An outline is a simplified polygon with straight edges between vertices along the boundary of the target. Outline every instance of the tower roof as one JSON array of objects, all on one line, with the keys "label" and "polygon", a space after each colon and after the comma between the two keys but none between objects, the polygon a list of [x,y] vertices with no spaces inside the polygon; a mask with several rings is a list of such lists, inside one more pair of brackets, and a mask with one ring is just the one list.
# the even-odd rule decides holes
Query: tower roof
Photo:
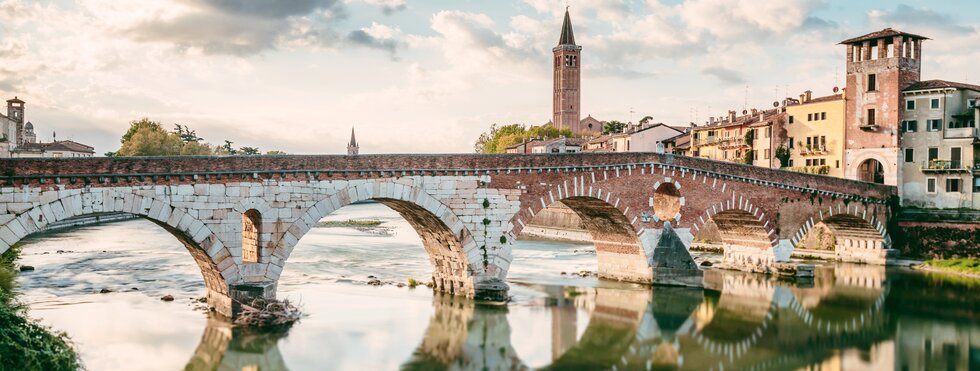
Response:
[{"label": "tower roof", "polygon": [[6,101],[9,103],[25,103],[24,101],[19,99],[19,98],[15,96],[13,99],[10,99]]},{"label": "tower roof", "polygon": [[838,44],[853,44],[862,43],[865,41],[875,40],[883,38],[887,38],[897,36],[905,36],[914,39],[918,39],[929,40],[929,38],[892,29],[893,28],[885,28],[885,29],[867,34],[862,36],[856,37],[842,41]]},{"label": "tower roof", "polygon": [[354,131],[353,127],[351,131],[351,136],[350,141],[348,145],[348,147],[356,147],[358,146],[356,140],[354,132]]},{"label": "tower roof", "polygon": [[569,13],[567,8],[566,8],[560,39],[558,45],[575,45],[574,36]]}]

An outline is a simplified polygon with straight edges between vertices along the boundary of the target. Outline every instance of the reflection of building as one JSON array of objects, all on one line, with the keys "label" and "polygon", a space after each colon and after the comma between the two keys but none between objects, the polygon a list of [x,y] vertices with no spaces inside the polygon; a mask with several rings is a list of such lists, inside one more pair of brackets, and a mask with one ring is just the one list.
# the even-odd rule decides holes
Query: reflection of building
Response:
[{"label": "reflection of building", "polygon": [[843,177],[844,129],[844,116],[845,102],[843,93],[823,97],[813,98],[810,91],[806,91],[801,97],[799,104],[791,104],[787,106],[787,122],[786,126],[788,141],[787,146],[790,152],[789,166],[797,169],[802,168],[806,172],[822,174],[837,177]]},{"label": "reflection of building", "polygon": [[901,143],[903,161],[901,167],[902,181],[899,189],[904,205],[928,208],[980,208],[980,172],[979,162],[977,158],[980,153],[980,134],[976,126],[977,101],[980,97],[980,86],[937,80],[915,82],[904,90]]},{"label": "reflection of building", "polygon": [[902,90],[920,79],[921,59],[921,44],[925,37],[886,28],[886,29],[840,42],[846,46],[846,125],[845,178],[893,185],[897,185],[901,175],[898,168],[900,141],[899,124],[902,112],[900,106]]},{"label": "reflection of building", "polygon": [[0,156],[5,158],[14,157],[42,157],[65,158],[92,157],[94,153],[94,148],[71,140],[57,140],[55,136],[51,142],[38,142],[34,124],[30,122],[25,122],[25,102],[16,97],[7,101],[7,115],[0,114]]}]

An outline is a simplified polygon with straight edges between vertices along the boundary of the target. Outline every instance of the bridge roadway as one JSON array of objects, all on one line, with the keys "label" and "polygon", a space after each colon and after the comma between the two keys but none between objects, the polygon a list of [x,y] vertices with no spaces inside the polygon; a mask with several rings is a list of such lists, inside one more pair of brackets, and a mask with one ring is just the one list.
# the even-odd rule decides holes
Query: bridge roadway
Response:
[{"label": "bridge roadway", "polygon": [[441,155],[271,156],[47,159],[0,159],[0,252],[52,222],[103,212],[124,212],[143,217],[163,227],[184,244],[201,269],[213,310],[232,316],[239,300],[258,295],[273,297],[278,279],[294,246],[320,219],[351,203],[373,199],[396,210],[417,230],[434,267],[433,280],[439,291],[491,299],[506,297],[506,280],[514,240],[539,211],[559,201],[576,211],[595,240],[600,277],[634,282],[699,284],[701,274],[686,249],[703,228],[716,231],[725,247],[725,263],[751,271],[769,271],[814,231],[831,234],[838,260],[880,263],[893,254],[887,230],[890,200],[896,196],[895,187],[665,154],[646,153],[607,153],[603,154],[495,155],[457,154]]}]

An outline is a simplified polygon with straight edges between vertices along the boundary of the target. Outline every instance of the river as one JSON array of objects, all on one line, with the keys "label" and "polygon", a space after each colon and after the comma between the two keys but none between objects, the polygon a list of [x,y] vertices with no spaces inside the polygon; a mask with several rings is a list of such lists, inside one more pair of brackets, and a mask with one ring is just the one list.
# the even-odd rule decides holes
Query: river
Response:
[{"label": "river", "polygon": [[[71,336],[89,370],[226,370],[563,369],[828,369],[980,369],[980,281],[877,266],[819,263],[814,280],[793,282],[738,272],[707,270],[706,277],[715,289],[644,286],[604,281],[573,273],[596,270],[596,256],[591,245],[520,240],[515,243],[509,281],[513,300],[505,305],[490,305],[438,294],[425,287],[397,287],[411,278],[426,281],[432,271],[418,236],[399,215],[379,203],[344,207],[326,220],[377,219],[383,228],[316,227],[295,247],[279,283],[278,296],[298,303],[307,316],[287,331],[256,333],[233,328],[223,321],[210,319],[196,299],[205,295],[200,271],[183,246],[164,229],[140,219],[27,238],[19,263],[37,267],[18,276],[19,289],[32,317]],[[391,284],[369,286],[369,275]],[[163,295],[173,295],[172,303],[159,300]]]}]

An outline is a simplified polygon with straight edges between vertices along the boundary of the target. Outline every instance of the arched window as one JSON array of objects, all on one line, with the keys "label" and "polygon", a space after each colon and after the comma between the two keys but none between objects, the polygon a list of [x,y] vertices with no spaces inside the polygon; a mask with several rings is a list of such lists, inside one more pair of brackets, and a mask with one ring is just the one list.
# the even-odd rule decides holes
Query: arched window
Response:
[{"label": "arched window", "polygon": [[244,263],[255,263],[259,262],[260,241],[261,227],[261,216],[260,212],[254,209],[249,209],[243,215],[242,258]]}]

